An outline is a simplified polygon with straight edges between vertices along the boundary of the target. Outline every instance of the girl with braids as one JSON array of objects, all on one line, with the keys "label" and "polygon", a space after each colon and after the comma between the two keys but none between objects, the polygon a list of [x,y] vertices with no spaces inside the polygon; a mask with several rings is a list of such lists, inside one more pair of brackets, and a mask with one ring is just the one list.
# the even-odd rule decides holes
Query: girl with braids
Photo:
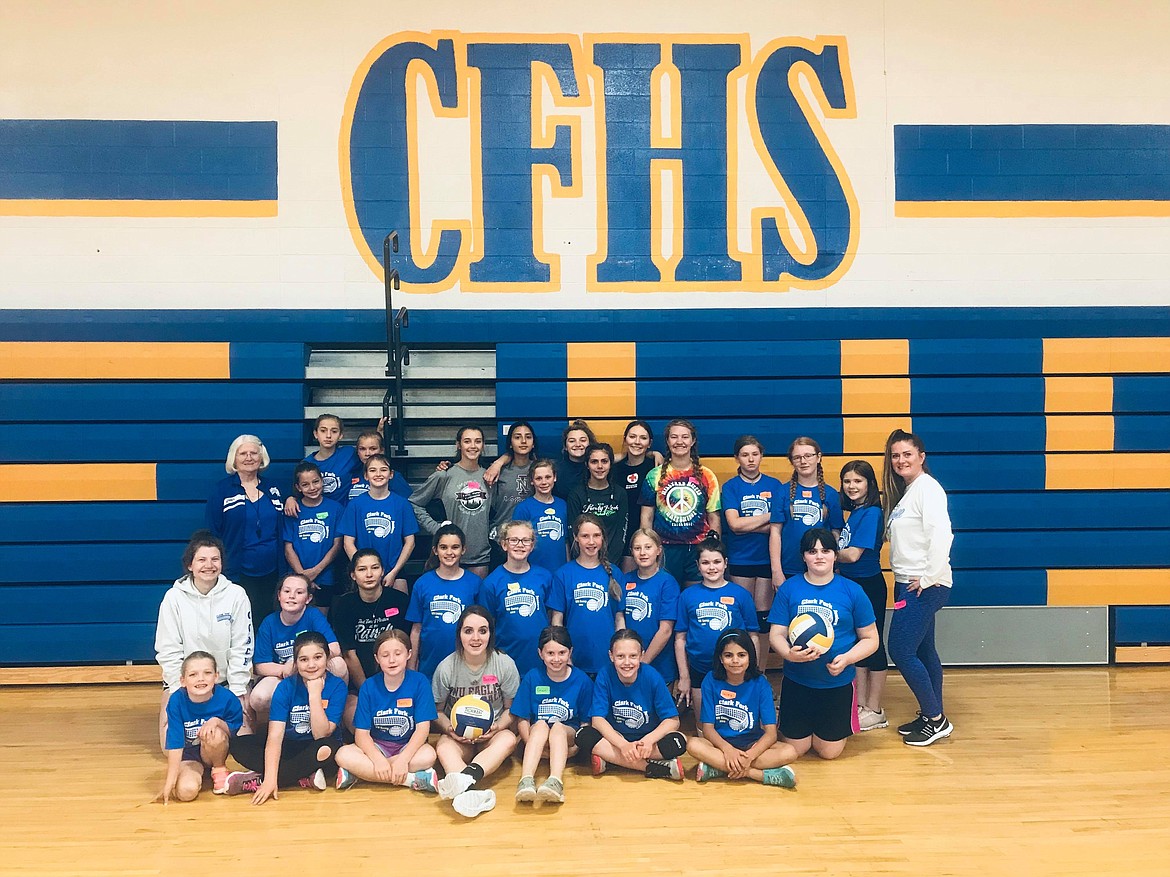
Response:
[{"label": "girl with braids", "polygon": [[652,529],[660,535],[664,548],[663,566],[684,588],[697,583],[700,578],[697,562],[697,546],[711,533],[718,537],[721,531],[720,511],[721,505],[719,484],[713,472],[700,464],[695,426],[687,420],[676,419],[667,424],[666,440],[671,459],[649,472],[642,487],[641,527]]},{"label": "girl with braids", "polygon": [[805,567],[800,545],[802,534],[815,527],[828,527],[837,536],[845,525],[839,492],[825,483],[820,445],[811,437],[799,436],[791,444],[787,455],[794,469],[788,486],[788,500],[782,517],[778,503],[773,508],[773,526],[780,527],[781,553],[781,570],[773,570],[773,585],[777,588],[787,579],[804,573]]},{"label": "girl with braids", "polygon": [[628,423],[623,434],[623,453],[613,464],[612,481],[619,486],[625,486],[628,514],[626,533],[622,539],[622,570],[627,573],[635,571],[636,564],[630,550],[631,538],[641,525],[641,492],[644,481],[651,469],[662,464],[663,455],[652,449],[653,433],[650,423],[636,418]]},{"label": "girl with braids", "polygon": [[919,703],[919,717],[897,728],[907,745],[926,746],[951,734],[954,728],[943,712],[943,669],[935,645],[935,620],[937,612],[948,602],[953,581],[949,558],[953,537],[946,494],[927,468],[925,449],[918,435],[900,430],[893,431],[887,440],[883,476],[884,497],[891,564],[895,579],[894,614],[889,631],[889,653]]},{"label": "girl with braids", "polygon": [[607,665],[607,646],[614,631],[625,627],[622,611],[622,591],[607,556],[604,530],[598,518],[590,514],[583,514],[574,521],[573,530],[575,536],[572,552],[574,558],[554,573],[548,598],[552,626],[566,626],[574,645],[574,663],[592,678]]}]

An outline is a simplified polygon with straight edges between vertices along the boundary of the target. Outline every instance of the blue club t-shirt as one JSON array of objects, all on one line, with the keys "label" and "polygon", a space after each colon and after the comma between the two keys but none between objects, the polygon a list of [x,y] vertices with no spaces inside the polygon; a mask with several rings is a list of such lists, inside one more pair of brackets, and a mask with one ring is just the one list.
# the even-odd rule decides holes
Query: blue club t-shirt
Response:
[{"label": "blue club t-shirt", "polygon": [[[773,515],[773,510],[777,505],[782,510],[788,492],[778,479],[762,473],[756,482],[750,483],[737,474],[722,485],[722,503],[725,515],[728,510],[734,510],[742,518],[749,518],[761,515]],[[736,534],[728,525],[723,532],[728,554],[728,563],[738,565],[769,565],[768,530],[745,534]],[[781,523],[774,515],[770,520],[774,523]]]},{"label": "blue club t-shirt", "polygon": [[700,584],[684,590],[680,596],[675,633],[686,633],[686,652],[692,671],[691,685],[698,688],[702,678],[712,667],[714,649],[719,637],[725,629],[739,628],[754,632],[760,630],[753,597],[743,587],[726,581],[721,587],[713,588]]},{"label": "blue club t-shirt", "polygon": [[415,732],[418,723],[434,721],[438,716],[429,681],[422,673],[407,669],[399,686],[392,690],[388,689],[384,673],[380,673],[367,679],[360,689],[354,719],[354,729],[368,730],[374,740],[386,743],[405,744]]},{"label": "blue club t-shirt", "polygon": [[184,688],[177,689],[167,702],[166,712],[168,721],[164,749],[173,750],[199,746],[198,733],[203,724],[214,718],[220,718],[225,722],[231,735],[235,735],[242,725],[243,715],[239,698],[223,685],[215,685],[208,701],[200,703],[193,702]]},{"label": "blue club t-shirt", "polygon": [[876,620],[871,603],[857,583],[837,574],[828,584],[812,585],[803,574],[786,580],[777,592],[767,620],[772,624],[788,627],[792,619],[798,615],[807,613],[822,616],[834,629],[834,642],[830,649],[818,660],[810,662],[785,662],[784,675],[793,681],[811,688],[827,689],[851,684],[855,677],[855,668],[851,665],[835,678],[828,672],[827,665],[838,655],[850,650],[859,641],[855,630],[874,624]]},{"label": "blue club t-shirt", "polygon": [[392,492],[382,499],[375,499],[367,493],[354,499],[345,509],[338,531],[339,535],[352,537],[358,550],[370,548],[378,551],[384,570],[389,570],[397,561],[402,550],[405,537],[416,534],[419,528],[413,508],[409,501]]},{"label": "blue club t-shirt", "polygon": [[349,489],[355,476],[361,476],[362,465],[353,446],[345,445],[338,445],[331,456],[325,460],[318,460],[315,452],[305,457],[303,461],[313,463],[320,470],[323,483],[323,496],[343,507],[349,502]]},{"label": "blue club t-shirt", "polygon": [[608,573],[602,565],[587,570],[575,560],[564,565],[553,574],[548,603],[550,610],[564,613],[564,624],[570,633],[574,646],[573,656],[574,664],[589,674],[595,674],[609,664],[608,652],[610,639],[615,631],[615,616],[621,612],[621,603],[611,597]]},{"label": "blue club t-shirt", "polygon": [[[283,679],[277,686],[271,700],[269,720],[286,722],[285,739],[309,740],[313,739],[310,720],[309,696],[303,678],[298,674]],[[340,724],[347,694],[347,684],[338,677],[326,672],[322,697],[322,702],[327,719],[335,725],[333,737],[340,739]]]},{"label": "blue club t-shirt", "polygon": [[748,749],[763,736],[765,726],[777,724],[777,716],[772,688],[763,674],[737,685],[717,680],[710,671],[705,677],[701,686],[700,722],[713,724],[717,733],[729,744],[742,751]]},{"label": "blue club t-shirt", "polygon": [[[295,518],[285,518],[283,525],[283,541],[291,545],[303,569],[309,569],[319,564],[333,546],[334,542],[339,536],[338,529],[343,513],[342,506],[333,500],[323,499],[318,505],[310,507],[301,502],[299,515]],[[316,583],[321,586],[330,586],[334,584],[332,565],[326,567],[317,578]]]},{"label": "blue club t-shirt", "polygon": [[603,718],[629,742],[640,740],[659,726],[663,720],[678,717],[677,707],[661,675],[651,666],[642,664],[634,681],[628,685],[622,682],[613,665],[609,664],[598,674],[594,684],[593,701],[590,716]]},{"label": "blue club t-shirt", "polygon": [[525,573],[512,573],[502,565],[487,576],[479,590],[478,602],[490,611],[495,619],[496,646],[512,658],[522,676],[541,665],[537,645],[540,633],[548,624],[548,594],[551,584],[552,574],[541,566],[532,565]]},{"label": "blue club t-shirt", "polygon": [[531,722],[544,721],[550,725],[561,723],[575,729],[580,727],[590,716],[593,694],[593,684],[585,673],[577,667],[570,666],[570,673],[567,679],[558,682],[551,679],[544,667],[540,666],[525,673],[511,708],[512,715]]},{"label": "blue club t-shirt", "polygon": [[[797,484],[795,498],[791,498],[791,483],[782,484],[782,493],[779,503],[773,503],[773,509],[782,504],[786,512],[781,531],[781,561],[784,575],[789,577],[805,573],[805,567],[800,547],[801,538],[807,530],[819,527],[839,531],[845,526],[839,492],[830,486],[825,485],[825,504],[828,509],[828,519],[824,519],[818,486],[806,487]],[[779,522],[774,512],[773,522]]]},{"label": "blue club t-shirt", "polygon": [[513,520],[529,521],[534,528],[536,541],[528,562],[547,569],[551,574],[567,563],[566,536],[568,528],[568,514],[565,500],[555,496],[551,503],[546,504],[533,497],[528,497],[520,502],[513,511],[512,516]]},{"label": "blue club t-shirt", "polygon": [[[642,638],[644,646],[648,646],[658,631],[662,621],[676,622],[680,589],[674,577],[660,568],[647,579],[640,578],[637,569],[626,574],[623,592],[622,606],[627,628],[637,631]],[[678,672],[672,637],[651,664],[668,683],[677,679]]]},{"label": "blue club t-shirt", "polygon": [[456,650],[459,616],[469,606],[474,605],[482,582],[478,576],[465,570],[458,580],[444,580],[433,570],[425,573],[414,583],[405,620],[411,624],[421,624],[418,663],[419,671],[429,680],[440,662]]},{"label": "blue club t-shirt", "polygon": [[327,643],[335,643],[339,640],[322,612],[313,606],[307,606],[299,620],[289,625],[284,624],[279,610],[271,613],[264,618],[256,635],[256,646],[253,659],[254,663],[285,663],[293,658],[293,643],[298,634],[307,631],[317,631],[325,637]]},{"label": "blue club t-shirt", "polygon": [[842,531],[839,541],[839,548],[854,547],[863,549],[861,557],[855,563],[840,563],[839,568],[840,574],[855,581],[876,575],[881,574],[880,550],[882,535],[883,513],[880,506],[868,506],[852,511]]}]

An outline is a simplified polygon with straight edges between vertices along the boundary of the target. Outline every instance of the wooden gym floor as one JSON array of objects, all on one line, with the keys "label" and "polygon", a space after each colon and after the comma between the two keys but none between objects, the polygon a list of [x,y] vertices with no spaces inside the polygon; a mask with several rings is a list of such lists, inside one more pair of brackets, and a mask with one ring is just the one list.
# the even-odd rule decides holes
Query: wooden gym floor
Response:
[{"label": "wooden gym floor", "polygon": [[[0,688],[0,798],[4,803],[0,872],[5,875],[270,875],[429,874],[492,875],[659,874],[978,875],[1167,875],[1170,866],[1170,667],[1121,668],[949,670],[947,709],[957,728],[953,737],[923,750],[904,746],[893,728],[857,736],[836,763],[806,757],[796,765],[800,786],[795,792],[749,784],[650,781],[619,770],[596,780],[572,767],[566,779],[568,804],[536,810],[512,802],[519,762],[507,766],[489,784],[500,798],[496,810],[466,821],[433,796],[361,784],[346,793],[287,791],[276,801],[254,809],[246,797],[219,798],[206,791],[194,804],[153,804],[165,770],[156,735],[158,688],[153,685]],[[893,723],[913,716],[909,692],[892,672],[887,710]]]}]

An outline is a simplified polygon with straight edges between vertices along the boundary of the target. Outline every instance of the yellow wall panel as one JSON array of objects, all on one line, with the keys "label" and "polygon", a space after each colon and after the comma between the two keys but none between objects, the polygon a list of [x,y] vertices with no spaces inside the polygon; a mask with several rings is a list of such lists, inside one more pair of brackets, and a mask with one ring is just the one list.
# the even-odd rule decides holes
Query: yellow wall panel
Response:
[{"label": "yellow wall panel", "polygon": [[846,416],[851,415],[886,415],[910,412],[911,387],[910,378],[842,378],[842,414]]},{"label": "yellow wall panel", "polygon": [[155,463],[82,464],[0,464],[0,502],[140,501],[157,499],[156,468]]},{"label": "yellow wall panel", "polygon": [[1113,381],[1111,377],[1045,377],[1045,412],[1050,414],[1055,413],[1071,413],[1076,414],[1113,412]]},{"label": "yellow wall panel", "polygon": [[1046,451],[1112,451],[1114,447],[1114,417],[1109,415],[1055,416],[1046,416]]},{"label": "yellow wall panel", "polygon": [[636,381],[581,381],[566,383],[567,410],[570,417],[587,419],[598,418],[634,418],[636,410]]},{"label": "yellow wall panel", "polygon": [[841,364],[840,375],[845,376],[905,375],[909,373],[909,341],[905,339],[859,339],[859,340],[841,340]]},{"label": "yellow wall panel", "polygon": [[1047,575],[1048,606],[1109,605],[1156,605],[1170,603],[1170,569],[1076,569],[1072,570],[1048,570]]},{"label": "yellow wall panel", "polygon": [[0,379],[25,380],[100,380],[209,379],[225,380],[230,378],[230,344],[224,343],[163,342],[0,342]]},{"label": "yellow wall panel", "polygon": [[636,345],[632,342],[619,343],[570,343],[566,344],[567,368],[567,375],[570,380],[618,378],[636,378]]},{"label": "yellow wall panel", "polygon": [[912,432],[912,422],[908,413],[904,415],[895,415],[884,417],[843,417],[843,449],[846,454],[884,454],[885,443],[890,433],[897,428]]},{"label": "yellow wall panel", "polygon": [[1170,454],[1122,453],[1046,454],[1046,490],[1170,489]]},{"label": "yellow wall panel", "polygon": [[1112,374],[1170,372],[1170,338],[1065,338],[1067,339],[1044,339],[1044,373],[1049,374]]}]

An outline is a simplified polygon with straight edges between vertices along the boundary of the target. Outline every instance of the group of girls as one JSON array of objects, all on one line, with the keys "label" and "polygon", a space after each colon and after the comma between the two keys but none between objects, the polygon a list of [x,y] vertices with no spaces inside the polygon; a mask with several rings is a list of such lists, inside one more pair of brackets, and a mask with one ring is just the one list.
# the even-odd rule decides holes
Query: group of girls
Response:
[{"label": "group of girls", "polygon": [[[687,750],[701,761],[700,780],[722,774],[790,785],[788,762],[809,750],[834,758],[854,730],[886,726],[880,701],[886,665],[879,637],[886,596],[877,556],[883,537],[881,497],[871,466],[854,460],[841,472],[847,523],[838,492],[825,484],[819,445],[803,436],[789,447],[793,478],[785,485],[762,473],[763,446],[749,436],[736,443],[737,475],[722,488],[699,459],[693,424],[672,420],[665,435],[670,457],[659,463],[650,448],[653,433],[642,420],[628,425],[621,462],[577,420],[565,431],[563,463],[537,460],[531,426],[513,425],[509,453],[492,467],[513,474],[510,516],[495,523],[501,564],[486,576],[491,551],[471,551],[471,539],[458,523],[436,524],[429,568],[408,597],[398,574],[406,557],[407,515],[376,528],[355,514],[355,527],[328,548],[346,550],[354,590],[330,600],[333,629],[307,597],[331,562],[324,554],[281,583],[272,631],[257,639],[256,683],[240,692],[239,649],[208,650],[219,677],[239,699],[245,732],[268,712],[267,746],[246,743],[237,760],[255,770],[237,773],[234,791],[251,787],[258,804],[286,779],[320,788],[335,764],[339,789],[361,778],[436,790],[470,815],[491,808],[495,797],[474,787],[524,742],[527,746],[518,800],[563,800],[563,761],[584,747],[598,773],[613,762],[657,776],[681,776],[677,757]],[[942,673],[934,643],[934,616],[950,591],[950,530],[945,495],[928,472],[920,439],[897,430],[886,445],[885,500],[898,598],[889,647],[920,703],[920,717],[898,729],[909,744],[926,745],[952,733],[941,706]],[[483,432],[465,427],[458,437],[459,462],[431,476],[415,503],[436,495],[472,520],[492,509],[495,475],[479,467]],[[239,589],[220,574],[223,552],[213,564],[194,556],[216,552],[204,544],[183,560],[188,573],[173,590],[230,602]],[[492,699],[497,723],[477,742],[456,737],[446,713],[458,695],[474,692]],[[769,645],[787,662],[778,732],[774,708],[737,690],[760,677]],[[786,627],[795,615],[812,611],[831,619],[837,634],[831,650],[790,647]],[[320,467],[307,460],[298,470],[297,521],[322,521],[323,491]],[[365,496],[385,501],[393,474],[373,441],[364,453]],[[430,686],[432,698],[401,697],[420,708],[406,719],[386,706],[387,692],[399,692],[411,673]],[[159,650],[170,693],[181,685],[183,650]],[[687,743],[677,732],[678,706],[693,705],[703,736]],[[312,672],[304,678],[292,630],[311,632]],[[635,698],[629,687],[646,670],[669,693],[664,701],[655,685]],[[215,790],[228,789],[217,745],[208,746]],[[542,751],[550,753],[550,776],[539,788],[532,778]],[[337,680],[346,696],[323,697],[316,678]],[[228,454],[239,471],[265,452]],[[575,496],[583,511],[572,519],[559,493]],[[389,548],[361,544],[397,532],[400,539]],[[625,463],[624,489],[612,490],[616,466]],[[724,506],[731,562],[717,537],[723,525]],[[573,696],[546,696],[573,679]],[[341,727],[354,733],[354,744],[340,748]],[[274,737],[299,741],[283,754]],[[440,732],[439,742],[431,748],[422,730]],[[543,680],[531,692],[522,683],[535,674]],[[240,628],[238,603],[226,616]],[[439,781],[432,770],[437,759],[447,774]],[[517,696],[530,716],[512,712]],[[619,523],[603,513],[624,507]],[[574,717],[588,730],[571,736]],[[575,483],[559,490],[566,469]],[[168,770],[168,790],[182,785]]]}]

